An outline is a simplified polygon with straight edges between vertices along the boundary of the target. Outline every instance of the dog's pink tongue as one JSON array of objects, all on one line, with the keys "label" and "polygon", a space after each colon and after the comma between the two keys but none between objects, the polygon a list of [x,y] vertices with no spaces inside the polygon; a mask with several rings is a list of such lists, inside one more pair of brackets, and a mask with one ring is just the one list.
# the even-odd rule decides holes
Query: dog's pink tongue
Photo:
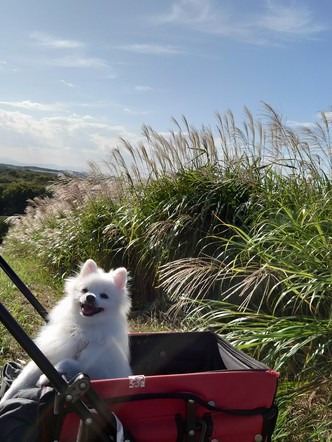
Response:
[{"label": "dog's pink tongue", "polygon": [[82,307],[83,313],[86,315],[88,315],[94,312],[94,308],[86,304],[85,303]]}]

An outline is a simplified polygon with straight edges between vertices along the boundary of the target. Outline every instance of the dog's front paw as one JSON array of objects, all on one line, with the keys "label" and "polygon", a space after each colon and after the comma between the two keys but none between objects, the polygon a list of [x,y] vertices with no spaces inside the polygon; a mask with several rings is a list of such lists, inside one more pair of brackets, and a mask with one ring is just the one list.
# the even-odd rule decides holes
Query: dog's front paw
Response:
[{"label": "dog's front paw", "polygon": [[46,374],[45,376],[44,374],[40,376],[38,380],[36,385],[39,387],[42,387],[50,385],[50,381],[49,380],[46,376]]},{"label": "dog's front paw", "polygon": [[[79,372],[79,366],[77,362],[77,361],[70,359],[65,359],[61,361],[54,367],[57,371],[64,379],[69,380],[75,377]],[[44,373],[43,375],[41,375],[37,383],[37,386],[40,387],[50,385],[50,381],[49,380]]]},{"label": "dog's front paw", "polygon": [[80,368],[78,362],[75,360],[69,358],[61,361],[55,366],[56,369],[61,375],[65,377],[65,379],[69,380],[73,378],[78,374],[80,370],[78,369]]}]

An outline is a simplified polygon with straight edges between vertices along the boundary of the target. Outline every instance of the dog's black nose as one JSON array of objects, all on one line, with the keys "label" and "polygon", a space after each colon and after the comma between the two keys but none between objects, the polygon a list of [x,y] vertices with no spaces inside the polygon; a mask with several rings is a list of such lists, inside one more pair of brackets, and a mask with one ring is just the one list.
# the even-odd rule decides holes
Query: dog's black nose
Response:
[{"label": "dog's black nose", "polygon": [[95,295],[89,294],[86,297],[86,301],[92,304],[94,304],[96,300]]}]

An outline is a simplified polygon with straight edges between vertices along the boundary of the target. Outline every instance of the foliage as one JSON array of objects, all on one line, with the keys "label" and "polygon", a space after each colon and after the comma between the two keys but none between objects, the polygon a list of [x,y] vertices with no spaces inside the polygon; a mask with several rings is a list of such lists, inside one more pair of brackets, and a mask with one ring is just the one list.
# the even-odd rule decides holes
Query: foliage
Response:
[{"label": "foliage", "polygon": [[50,195],[46,187],[57,178],[54,174],[29,170],[22,168],[16,168],[4,165],[0,165],[0,215],[7,215],[7,216],[24,213],[24,211],[27,205],[27,200],[39,196]]},{"label": "foliage", "polygon": [[[176,321],[184,321],[184,327],[221,332],[233,343],[281,372],[282,381],[278,400],[282,408],[275,440],[323,440],[328,433],[327,426],[321,423],[328,415],[328,403],[319,396],[328,392],[329,364],[331,356],[331,315],[332,281],[331,269],[332,209],[330,119],[323,112],[315,126],[303,128],[289,128],[270,106],[264,105],[264,122],[254,119],[248,109],[244,109],[246,119],[241,128],[236,125],[231,111],[218,116],[215,130],[204,126],[199,130],[189,125],[186,119],[167,135],[161,135],[146,125],[143,129],[144,141],[134,146],[123,139],[107,161],[108,176],[93,165],[90,177],[65,179],[54,185],[52,198],[34,199],[23,217],[16,219],[6,238],[6,250],[29,250],[62,275],[72,271],[83,260],[90,256],[104,266],[126,265],[131,273],[135,308],[151,310],[153,304]],[[304,414],[298,415],[294,409],[294,398]],[[311,413],[306,404],[316,403],[316,409]],[[308,429],[301,429],[300,422],[309,422]]]},{"label": "foliage", "polygon": [[6,221],[7,217],[12,215],[23,214],[28,203],[28,200],[35,198],[37,196],[43,197],[47,195],[50,196],[51,192],[46,187],[57,178],[54,174],[38,171],[34,171],[23,168],[17,168],[0,164],[0,243],[1,243],[9,228],[9,220]]}]

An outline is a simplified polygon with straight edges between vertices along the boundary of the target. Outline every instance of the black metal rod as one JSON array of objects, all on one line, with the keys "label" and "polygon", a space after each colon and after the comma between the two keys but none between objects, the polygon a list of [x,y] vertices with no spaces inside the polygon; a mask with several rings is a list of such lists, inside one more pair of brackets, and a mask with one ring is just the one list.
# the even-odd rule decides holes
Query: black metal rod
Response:
[{"label": "black metal rod", "polygon": [[36,364],[47,377],[51,383],[55,386],[56,390],[62,393],[67,387],[67,383],[59,374],[54,367],[29,336],[27,334],[8,311],[0,301],[0,320],[10,333]]},{"label": "black metal rod", "polygon": [[30,290],[13,270],[0,254],[0,266],[3,270],[26,298],[40,315],[44,320],[46,322],[48,322],[48,313],[33,294]]},{"label": "black metal rod", "polygon": [[91,406],[96,410],[98,414],[101,418],[107,425],[108,432],[115,436],[116,440],[117,427],[116,420],[113,414],[109,409],[104,401],[100,397],[95,390],[90,387],[88,391],[87,391],[85,395],[90,406]]},{"label": "black metal rod", "polygon": [[[0,320],[10,333],[47,377],[58,393],[66,399],[65,394],[68,388],[68,384],[56,370],[51,363],[27,334],[8,311],[0,301]],[[90,422],[90,426],[98,435],[100,440],[106,442],[112,440],[111,437],[107,436],[87,407],[82,401],[78,400],[73,403],[69,402],[80,417],[85,422]]]}]

